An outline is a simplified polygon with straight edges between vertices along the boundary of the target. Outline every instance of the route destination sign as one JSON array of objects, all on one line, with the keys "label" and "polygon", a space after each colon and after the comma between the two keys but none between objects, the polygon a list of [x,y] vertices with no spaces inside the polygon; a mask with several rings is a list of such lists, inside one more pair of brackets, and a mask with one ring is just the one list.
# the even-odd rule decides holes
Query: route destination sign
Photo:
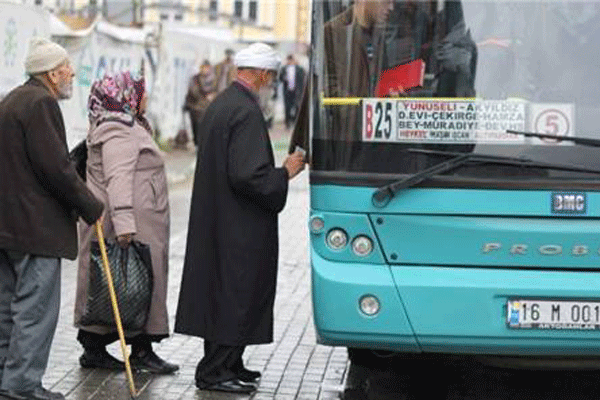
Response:
[{"label": "route destination sign", "polygon": [[[531,103],[520,100],[453,100],[449,101],[430,100],[377,99],[364,99],[362,103],[363,120],[362,141],[389,142],[483,143],[523,144],[527,138],[520,136],[506,133],[506,129],[522,131],[527,130],[531,127],[533,117],[544,122],[552,134],[559,134],[569,136],[570,132],[560,132],[560,120],[553,115],[554,109],[545,109],[536,104],[535,115],[531,113]],[[561,118],[572,119],[572,106],[562,106]],[[563,125],[570,126],[567,120]]]}]

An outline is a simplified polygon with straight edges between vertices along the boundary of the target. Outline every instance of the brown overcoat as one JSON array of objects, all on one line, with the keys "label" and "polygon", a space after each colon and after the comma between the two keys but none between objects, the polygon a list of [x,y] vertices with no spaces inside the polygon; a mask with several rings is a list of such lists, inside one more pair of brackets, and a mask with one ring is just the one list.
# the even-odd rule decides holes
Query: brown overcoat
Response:
[{"label": "brown overcoat", "polygon": [[[353,12],[353,6],[335,17],[324,25],[324,61],[326,74],[324,92],[325,97],[372,97],[375,85],[381,72],[384,56],[383,34],[375,28],[372,35],[375,54],[372,61],[369,61],[366,52],[366,37],[363,29],[358,23]],[[330,110],[332,114],[332,132],[339,132],[341,140],[354,141],[361,139],[361,107],[353,105],[351,106],[335,106]]]},{"label": "brown overcoat", "polygon": [[[144,333],[152,335],[165,336],[169,333],[166,303],[168,268],[169,229],[170,221],[167,183],[164,163],[161,152],[148,131],[136,121],[132,121],[132,126],[125,122],[106,122],[89,131],[87,139],[88,150],[87,173],[87,183],[92,192],[106,204],[103,220],[104,233],[107,240],[115,240],[116,236],[128,233],[135,233],[133,238],[150,246],[154,279],[154,285],[148,321]],[[81,222],[80,227],[81,248],[79,255],[79,264],[75,313],[75,325],[80,328],[79,321],[85,310],[88,284],[90,242],[96,239],[93,227]],[[100,334],[106,334],[115,331],[107,328],[85,326],[84,330]],[[140,332],[126,332],[130,336]]]},{"label": "brown overcoat", "polygon": [[223,61],[215,65],[215,91],[220,92],[226,89],[236,79],[237,75],[237,68],[232,61],[223,60]]},{"label": "brown overcoat", "polygon": [[58,103],[41,81],[31,78],[28,82],[12,90],[0,103],[0,170],[2,174],[0,181],[0,249],[17,251],[39,256],[75,259],[77,255],[77,241],[76,220],[79,215],[91,224],[101,215],[103,205],[88,189],[69,160],[64,122]]}]

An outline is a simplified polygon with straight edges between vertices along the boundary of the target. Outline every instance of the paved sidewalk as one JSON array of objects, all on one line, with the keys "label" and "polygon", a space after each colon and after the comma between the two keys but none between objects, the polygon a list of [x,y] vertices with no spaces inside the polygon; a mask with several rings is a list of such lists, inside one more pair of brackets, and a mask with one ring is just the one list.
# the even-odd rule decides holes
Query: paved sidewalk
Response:
[{"label": "paved sidewalk", "polygon": [[[249,346],[244,354],[245,362],[250,369],[260,370],[263,375],[258,392],[250,396],[236,395],[196,390],[194,383],[195,366],[203,354],[202,340],[177,334],[155,346],[157,353],[169,361],[180,364],[181,370],[173,376],[154,376],[143,373],[135,375],[136,385],[141,392],[138,399],[197,399],[310,400],[339,398],[348,367],[347,355],[345,349],[317,345],[311,314],[310,277],[307,221],[309,200],[308,193],[308,174],[305,170],[291,185],[286,207],[280,216],[280,261],[275,312],[275,342],[269,345]],[[57,333],[53,345],[48,370],[43,382],[47,387],[65,394],[68,400],[95,399],[130,399],[125,374],[79,368],[78,360],[83,350],[76,340],[76,330],[72,325],[76,278],[76,264],[66,261],[63,268],[62,305]],[[178,151],[165,155],[170,184],[172,219],[172,226],[168,304],[172,329],[184,257],[194,156],[194,151]],[[287,146],[287,132],[276,131],[274,127],[273,138],[278,166],[283,160]],[[118,343],[108,347],[112,354],[121,358]]]}]

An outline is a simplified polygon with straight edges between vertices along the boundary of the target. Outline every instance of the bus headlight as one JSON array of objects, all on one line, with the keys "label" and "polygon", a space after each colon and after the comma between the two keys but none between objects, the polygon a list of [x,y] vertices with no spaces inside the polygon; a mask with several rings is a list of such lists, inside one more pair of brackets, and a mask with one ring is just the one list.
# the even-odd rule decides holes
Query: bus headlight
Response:
[{"label": "bus headlight", "polygon": [[368,316],[373,316],[380,311],[380,305],[379,301],[376,296],[370,295],[365,295],[359,299],[359,305],[361,312]]},{"label": "bus headlight", "polygon": [[370,238],[366,236],[360,235],[355,238],[352,242],[352,249],[355,255],[362,257],[368,256],[373,250],[373,243]]},{"label": "bus headlight", "polygon": [[336,228],[329,231],[326,241],[328,246],[332,249],[337,251],[343,249],[346,245],[348,241],[348,237],[346,233],[341,229]]}]

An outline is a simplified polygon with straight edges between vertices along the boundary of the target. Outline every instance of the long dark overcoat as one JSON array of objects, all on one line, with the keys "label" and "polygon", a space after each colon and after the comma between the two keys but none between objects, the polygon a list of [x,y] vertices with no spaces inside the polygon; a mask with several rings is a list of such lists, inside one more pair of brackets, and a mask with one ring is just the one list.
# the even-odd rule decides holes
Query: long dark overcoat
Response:
[{"label": "long dark overcoat", "polygon": [[285,205],[288,187],[288,177],[285,168],[275,168],[273,154],[265,121],[254,94],[236,81],[218,96],[207,109],[203,123],[201,154],[199,154],[194,183],[185,261],[175,327],[175,332],[196,336],[224,345],[243,345],[268,343],[273,341],[273,308],[275,295],[278,253],[278,214]]}]

